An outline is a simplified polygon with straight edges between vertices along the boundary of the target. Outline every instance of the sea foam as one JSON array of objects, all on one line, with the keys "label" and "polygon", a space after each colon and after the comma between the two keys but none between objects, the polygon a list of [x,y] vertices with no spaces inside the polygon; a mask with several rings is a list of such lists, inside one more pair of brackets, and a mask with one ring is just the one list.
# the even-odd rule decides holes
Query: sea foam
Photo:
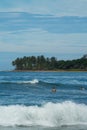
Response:
[{"label": "sea foam", "polygon": [[39,80],[35,79],[31,80],[24,80],[20,81],[22,80],[10,81],[4,80],[0,81],[0,83],[7,84],[5,83],[10,84],[34,84],[39,83]]},{"label": "sea foam", "polygon": [[50,102],[43,105],[39,107],[40,106],[24,106],[20,105],[4,106],[0,106],[0,125],[5,126],[16,126],[14,125],[21,126],[33,126],[37,125],[44,126],[48,126],[52,127],[57,126],[69,125],[86,124],[87,126],[87,105],[81,104],[77,104],[70,101],[65,101],[67,102],[59,103],[52,103]]},{"label": "sea foam", "polygon": [[40,82],[36,79],[32,79],[34,80],[26,81],[19,81],[16,83],[23,83],[28,84],[26,83],[35,84]]}]

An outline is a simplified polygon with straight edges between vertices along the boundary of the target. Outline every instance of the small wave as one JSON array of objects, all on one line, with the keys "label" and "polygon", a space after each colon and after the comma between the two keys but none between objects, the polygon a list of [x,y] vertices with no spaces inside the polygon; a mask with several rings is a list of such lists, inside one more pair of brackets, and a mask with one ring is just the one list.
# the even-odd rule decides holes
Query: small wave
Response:
[{"label": "small wave", "polygon": [[87,85],[87,81],[75,80],[74,78],[73,80],[69,80],[63,81],[64,84],[77,85]]},{"label": "small wave", "polygon": [[5,84],[35,84],[40,82],[36,79],[34,79],[30,81],[1,81],[0,83]]},{"label": "small wave", "polygon": [[62,84],[57,83],[53,83],[42,81],[37,80],[39,79],[32,79],[34,80],[31,80],[27,81],[29,80],[19,81],[21,80],[17,81],[3,81],[5,80],[0,81],[1,84],[39,84],[45,86],[55,86],[53,85],[57,86]]},{"label": "small wave", "polygon": [[3,126],[33,126],[37,125],[44,126],[48,126],[52,127],[57,126],[74,125],[82,124],[82,125],[86,124],[87,126],[87,105],[83,104],[77,104],[70,101],[65,101],[67,102],[59,103],[47,103],[41,106],[42,107],[36,106],[22,106],[18,105],[8,106],[0,106],[0,125]]},{"label": "small wave", "polygon": [[28,84],[26,83],[35,84],[40,82],[36,79],[29,81],[20,81],[16,83],[21,83]]}]

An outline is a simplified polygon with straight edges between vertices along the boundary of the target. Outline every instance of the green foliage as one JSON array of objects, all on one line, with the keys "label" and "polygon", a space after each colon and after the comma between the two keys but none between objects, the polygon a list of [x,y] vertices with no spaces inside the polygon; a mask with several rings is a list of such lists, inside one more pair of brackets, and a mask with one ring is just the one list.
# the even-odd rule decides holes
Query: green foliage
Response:
[{"label": "green foliage", "polygon": [[87,59],[82,57],[82,58],[74,60],[66,60],[68,61],[60,60],[58,61],[55,57],[47,58],[49,57],[45,58],[42,54],[41,56],[36,56],[38,57],[33,56],[29,57],[31,56],[27,57],[25,56],[22,58],[17,58],[16,60],[12,61],[12,65],[15,66],[15,70],[87,70]]}]

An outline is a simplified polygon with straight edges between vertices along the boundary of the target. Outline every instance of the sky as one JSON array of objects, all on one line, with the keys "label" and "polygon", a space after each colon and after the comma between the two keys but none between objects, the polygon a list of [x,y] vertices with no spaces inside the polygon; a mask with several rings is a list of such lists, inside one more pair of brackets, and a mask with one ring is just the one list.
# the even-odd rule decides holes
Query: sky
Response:
[{"label": "sky", "polygon": [[80,58],[85,54],[87,54],[87,0],[13,0],[4,0],[0,1],[0,57],[0,70],[10,70],[14,69],[10,63],[18,57],[29,56],[35,55],[33,56],[43,55],[47,57],[55,56],[59,60],[63,59],[64,60]]}]

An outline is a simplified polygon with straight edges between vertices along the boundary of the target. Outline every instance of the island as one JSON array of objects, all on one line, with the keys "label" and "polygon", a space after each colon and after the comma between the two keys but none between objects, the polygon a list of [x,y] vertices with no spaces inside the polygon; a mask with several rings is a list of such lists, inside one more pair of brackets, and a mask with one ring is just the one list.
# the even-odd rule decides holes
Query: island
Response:
[{"label": "island", "polygon": [[68,71],[72,70],[73,72],[73,70],[80,71],[78,70],[83,71],[87,71],[87,55],[85,55],[78,59],[68,60],[57,60],[57,58],[55,57],[50,57],[52,58],[46,57],[45,57],[43,55],[39,56],[35,57],[37,56],[25,56],[22,58],[16,58],[13,62],[12,60],[12,65],[15,66],[15,70],[18,71],[26,71],[24,70],[29,71],[56,71],[61,70]]}]

